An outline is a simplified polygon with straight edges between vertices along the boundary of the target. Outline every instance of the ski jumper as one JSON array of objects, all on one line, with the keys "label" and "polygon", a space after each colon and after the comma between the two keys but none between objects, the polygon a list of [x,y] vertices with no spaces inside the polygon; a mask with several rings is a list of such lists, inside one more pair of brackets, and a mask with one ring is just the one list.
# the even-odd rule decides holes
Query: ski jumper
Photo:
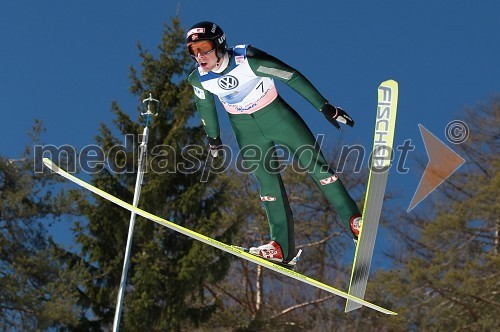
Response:
[{"label": "ski jumper", "polygon": [[318,146],[312,133],[300,116],[279,96],[273,79],[282,81],[301,95],[319,110],[327,101],[307,79],[298,71],[272,56],[249,45],[239,45],[227,50],[230,60],[228,66],[222,73],[204,72],[199,66],[190,73],[188,80],[194,89],[196,105],[208,137],[215,138],[220,135],[220,131],[214,98],[216,94],[228,113],[231,125],[241,151],[245,167],[251,169],[260,186],[260,197],[265,209],[270,229],[270,237],[281,246],[285,260],[290,260],[295,254],[294,230],[292,215],[287,196],[278,168],[277,162],[273,156],[275,145],[284,146],[298,161],[301,168],[305,169],[339,214],[344,225],[350,230],[349,221],[352,216],[360,213],[355,201],[351,198],[339,178],[329,166]]}]

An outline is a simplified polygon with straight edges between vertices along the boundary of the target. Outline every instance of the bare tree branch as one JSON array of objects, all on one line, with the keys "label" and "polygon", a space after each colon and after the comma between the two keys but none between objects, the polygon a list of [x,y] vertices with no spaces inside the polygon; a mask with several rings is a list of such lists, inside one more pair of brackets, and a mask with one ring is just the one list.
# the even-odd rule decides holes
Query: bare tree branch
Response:
[{"label": "bare tree branch", "polygon": [[306,302],[299,304],[293,306],[283,310],[279,313],[271,317],[271,319],[275,319],[285,315],[295,310],[311,305],[317,304],[328,300],[336,296],[334,295],[329,295],[329,296],[319,299],[312,301]]}]

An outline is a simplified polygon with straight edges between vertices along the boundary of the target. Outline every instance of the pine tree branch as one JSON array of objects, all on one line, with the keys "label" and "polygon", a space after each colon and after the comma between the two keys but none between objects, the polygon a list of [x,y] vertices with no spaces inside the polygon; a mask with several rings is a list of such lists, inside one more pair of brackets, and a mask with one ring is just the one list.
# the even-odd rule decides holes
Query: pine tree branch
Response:
[{"label": "pine tree branch", "polygon": [[498,307],[500,307],[500,303],[489,299],[485,298],[484,297],[472,294],[470,294],[468,295],[476,299]]},{"label": "pine tree branch", "polygon": [[469,313],[475,322],[479,320],[479,315],[477,312],[470,304],[460,300],[456,297],[452,295],[449,291],[436,287],[430,279],[426,278],[424,278],[432,289],[439,294],[445,299],[449,300],[451,302],[459,305],[469,312]]}]

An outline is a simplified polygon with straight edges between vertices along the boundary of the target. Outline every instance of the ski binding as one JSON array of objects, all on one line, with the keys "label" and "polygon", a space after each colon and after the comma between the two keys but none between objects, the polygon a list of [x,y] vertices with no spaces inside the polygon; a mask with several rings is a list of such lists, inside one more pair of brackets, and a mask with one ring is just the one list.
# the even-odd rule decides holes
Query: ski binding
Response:
[{"label": "ski binding", "polygon": [[264,258],[259,255],[251,253],[250,253],[249,248],[237,246],[235,245],[230,245],[233,247],[260,258],[262,258],[270,262],[290,269],[294,270],[297,263],[300,259],[301,254],[303,249],[299,249],[299,250],[296,256],[294,257],[289,261],[281,260],[283,261],[278,261]]}]

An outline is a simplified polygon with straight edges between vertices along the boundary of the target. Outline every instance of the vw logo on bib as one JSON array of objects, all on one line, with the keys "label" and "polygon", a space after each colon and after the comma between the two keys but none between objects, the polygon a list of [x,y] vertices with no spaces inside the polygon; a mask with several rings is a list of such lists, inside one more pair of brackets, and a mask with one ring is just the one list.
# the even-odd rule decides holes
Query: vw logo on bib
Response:
[{"label": "vw logo on bib", "polygon": [[218,79],[218,83],[219,87],[225,90],[229,90],[234,88],[238,86],[239,83],[236,77],[229,75],[225,76],[224,76]]}]

